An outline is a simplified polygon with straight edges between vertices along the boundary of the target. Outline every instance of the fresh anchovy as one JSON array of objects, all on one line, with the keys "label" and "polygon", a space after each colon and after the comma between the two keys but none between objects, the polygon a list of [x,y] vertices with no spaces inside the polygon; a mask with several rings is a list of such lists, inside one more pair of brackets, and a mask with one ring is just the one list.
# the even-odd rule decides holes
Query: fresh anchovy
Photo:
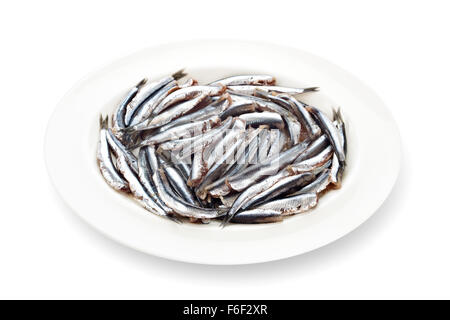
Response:
[{"label": "fresh anchovy", "polygon": [[336,154],[334,153],[333,155],[331,168],[330,173],[330,181],[338,188],[340,188],[341,184],[341,176],[340,174],[341,170],[341,166],[338,159]]},{"label": "fresh anchovy", "polygon": [[238,85],[271,85],[275,84],[276,80],[275,77],[268,75],[241,75],[237,76],[233,76],[212,82],[208,85],[223,85],[227,86]]},{"label": "fresh anchovy", "polygon": [[[192,122],[209,118],[215,115],[218,115],[222,113],[229,107],[231,103],[231,97],[227,94],[223,94],[220,98],[204,108],[200,109],[196,111],[185,115],[173,120],[165,125],[164,125],[157,129],[157,133],[165,131],[173,127]],[[220,117],[222,121],[226,119],[221,116]]]},{"label": "fresh anchovy", "polygon": [[121,131],[125,129],[126,125],[125,124],[125,114],[127,106],[136,95],[140,88],[147,82],[147,78],[144,78],[128,92],[117,108],[113,118],[113,131],[116,135],[122,135]]},{"label": "fresh anchovy", "polygon": [[301,174],[286,177],[278,181],[273,185],[252,198],[247,203],[242,206],[243,211],[244,210],[260,203],[265,202],[285,193],[292,189],[292,188],[304,186],[307,183],[313,180],[315,176],[312,172],[306,172]]},{"label": "fresh anchovy", "polygon": [[226,179],[237,173],[248,165],[250,160],[257,154],[258,148],[258,136],[263,129],[263,126],[262,126],[252,131],[246,138],[244,146],[244,153],[238,158],[236,162],[224,176],[213,183],[205,187],[204,190],[206,191],[213,197],[225,196],[231,191],[228,185],[225,183]]},{"label": "fresh anchovy", "polygon": [[314,181],[295,192],[291,194],[291,196],[310,193],[314,193],[317,194],[326,189],[330,182],[330,169],[325,169]]},{"label": "fresh anchovy", "polygon": [[172,75],[153,82],[147,82],[145,85],[141,86],[139,90],[135,96],[127,106],[127,109],[125,115],[125,124],[127,127],[130,123],[132,117],[136,111],[149,97],[167,84],[174,80],[177,80],[187,75],[181,70]]},{"label": "fresh anchovy", "polygon": [[340,107],[337,111],[333,109],[333,122],[335,125],[338,131],[340,138],[340,139],[344,152],[345,156],[347,153],[346,132],[345,125]]},{"label": "fresh anchovy", "polygon": [[172,163],[178,170],[182,175],[186,182],[189,178],[191,169],[189,163],[188,163],[182,159],[179,158],[167,151],[163,150],[159,151],[159,152],[167,161]]},{"label": "fresh anchovy", "polygon": [[319,87],[297,88],[293,88],[277,86],[262,86],[242,85],[238,85],[234,86],[230,85],[226,88],[231,91],[243,94],[251,95],[255,95],[257,91],[261,91],[277,93],[298,94],[314,91],[318,91]]},{"label": "fresh anchovy", "polygon": [[168,179],[172,186],[179,195],[188,203],[196,206],[197,202],[191,189],[187,187],[186,183],[183,178],[181,174],[171,165],[167,162],[161,159],[161,165]]},{"label": "fresh anchovy", "polygon": [[269,130],[265,129],[260,132],[258,139],[259,143],[258,152],[258,160],[260,163],[265,161],[267,160],[270,147],[270,137]]},{"label": "fresh anchovy", "polygon": [[308,139],[303,142],[298,144],[291,148],[280,153],[276,158],[272,158],[261,164],[257,164],[250,166],[241,172],[233,176],[226,180],[226,182],[230,188],[236,191],[241,191],[248,187],[252,184],[258,181],[265,176],[271,174],[275,171],[276,172],[290,164],[306,149],[310,142]]},{"label": "fresh anchovy", "polygon": [[257,126],[266,124],[267,125],[281,129],[284,128],[284,123],[281,117],[278,113],[270,112],[262,112],[258,113],[246,113],[239,116],[240,119],[244,120],[247,124],[249,126]]},{"label": "fresh anchovy", "polygon": [[262,209],[275,210],[280,211],[284,215],[290,215],[304,212],[316,206],[317,204],[317,195],[314,193],[303,194],[299,195],[271,201],[258,206],[258,209]]},{"label": "fresh anchovy", "polygon": [[106,181],[113,189],[126,192],[129,191],[128,183],[122,177],[116,169],[113,163],[109,147],[107,140],[107,127],[108,119],[107,115],[104,120],[100,114],[100,138],[97,153],[97,158],[100,170],[103,176]]},{"label": "fresh anchovy", "polygon": [[238,136],[244,131],[245,127],[245,122],[239,118],[235,120],[235,121],[232,127],[225,137],[219,141],[210,154],[206,151],[204,155],[207,156],[206,166],[209,170],[215,162],[222,157],[224,153],[228,150],[230,146],[236,138]]},{"label": "fresh anchovy", "polygon": [[[212,183],[216,179],[220,178],[220,176],[227,167],[234,154],[236,150],[242,142],[241,143],[240,138],[244,132],[236,130],[237,134],[236,135],[233,143],[228,146],[221,158],[219,158],[211,168],[207,172],[198,188],[197,194],[200,194],[204,192],[204,187]],[[226,136],[231,136],[234,134],[230,133]]]},{"label": "fresh anchovy", "polygon": [[155,201],[157,205],[163,209],[166,214],[173,214],[173,210],[165,205],[159,198],[157,194],[156,189],[152,180],[152,174],[150,166],[148,160],[146,148],[141,148],[139,152],[138,160],[139,166],[139,171],[138,175],[139,179],[146,190],[149,196]]},{"label": "fresh anchovy", "polygon": [[289,166],[288,165],[288,170],[293,174],[297,174],[305,172],[315,170],[313,169],[319,167],[328,162],[331,158],[333,154],[333,150],[331,146],[329,146],[326,148],[321,152],[317,155],[311,158],[303,160],[304,161],[298,162],[297,162]]},{"label": "fresh anchovy", "polygon": [[223,87],[215,86],[193,86],[180,89],[167,96],[154,110],[154,114],[158,114],[169,107],[179,102],[190,99],[194,98],[200,95],[205,94],[209,96],[216,96],[220,95],[225,92],[226,87],[222,86]]},{"label": "fresh anchovy", "polygon": [[280,95],[279,97],[288,101],[292,104],[294,113],[296,114],[298,118],[305,127],[311,139],[313,139],[319,136],[321,132],[320,128],[313,119],[310,113],[306,110],[306,105],[302,103],[293,97],[289,95]]},{"label": "fresh anchovy", "polygon": [[327,136],[325,135],[321,135],[321,136],[312,142],[305,151],[305,152],[300,155],[295,161],[296,162],[300,162],[306,159],[307,159],[311,158],[319,153],[329,146],[329,142]]},{"label": "fresh anchovy", "polygon": [[143,185],[141,183],[135,171],[131,168],[123,155],[119,155],[117,158],[117,163],[118,167],[122,174],[128,182],[131,191],[133,195],[145,209],[160,216],[167,217],[167,213],[153,200],[147,192]]},{"label": "fresh anchovy", "polygon": [[270,176],[257,183],[254,183],[246,189],[242,191],[238,197],[235,201],[230,209],[227,213],[227,217],[222,221],[222,226],[226,225],[235,215],[239,211],[243,208],[243,206],[249,202],[252,198],[271,187],[275,184],[280,180],[288,176],[289,176],[289,172],[285,169],[272,176]]},{"label": "fresh anchovy", "polygon": [[172,128],[168,130],[149,137],[139,143],[136,147],[141,147],[147,145],[152,145],[178,139],[182,137],[192,137],[205,132],[207,125],[210,124],[214,125],[220,122],[220,118],[218,116],[214,116],[210,118],[205,120],[203,120],[189,123]]},{"label": "fresh anchovy", "polygon": [[148,152],[150,156],[150,165],[154,173],[153,176],[153,180],[159,195],[160,195],[161,199],[166,205],[174,210],[178,214],[185,217],[190,217],[199,219],[210,218],[216,218],[221,216],[225,214],[224,210],[216,209],[212,209],[202,208],[195,206],[189,204],[173,196],[167,188],[168,182],[163,170],[160,168],[154,147],[152,146],[148,146]]},{"label": "fresh anchovy", "polygon": [[249,224],[262,223],[269,223],[282,221],[283,217],[280,211],[264,209],[251,209],[253,210],[242,211],[237,214],[232,218],[230,222],[235,223]]},{"label": "fresh anchovy", "polygon": [[131,167],[134,171],[136,174],[138,171],[138,162],[136,156],[125,147],[115,136],[112,132],[111,129],[107,129],[106,136],[106,138],[111,149],[116,156],[117,158],[122,153],[127,162]]},{"label": "fresh anchovy", "polygon": [[267,158],[270,158],[280,153],[282,150],[284,143],[283,139],[284,135],[282,135],[280,130],[270,130],[270,148],[268,153]]},{"label": "fresh anchovy", "polygon": [[323,112],[316,108],[311,106],[306,106],[307,110],[312,113],[317,120],[319,125],[324,132],[329,138],[330,142],[333,146],[338,158],[340,163],[345,164],[345,152],[341,143],[338,131],[334,125],[331,121]]},{"label": "fresh anchovy", "polygon": [[203,146],[202,146],[200,151],[198,151],[194,152],[192,162],[191,170],[189,179],[188,184],[190,186],[198,186],[201,181],[206,173],[207,170],[205,169],[203,159]]},{"label": "fresh anchovy", "polygon": [[[206,132],[200,136],[189,137],[165,142],[159,145],[158,151],[163,150],[171,151],[177,158],[181,160],[191,156],[192,153],[198,150],[202,150],[203,147],[214,143],[218,139],[220,139],[224,132],[230,127],[233,122],[233,118],[229,118],[218,126]],[[184,153],[181,155],[177,155],[181,151]]]},{"label": "fresh anchovy", "polygon": [[222,120],[227,118],[231,116],[232,117],[237,116],[248,113],[255,112],[255,104],[251,103],[243,103],[239,104],[232,104],[228,109],[224,111],[219,115]]},{"label": "fresh anchovy", "polygon": [[152,96],[147,100],[142,105],[134,114],[129,124],[131,130],[137,130],[142,127],[144,127],[147,123],[147,119],[151,116],[154,109],[166,96],[180,88],[175,80],[170,82],[160,89]]},{"label": "fresh anchovy", "polygon": [[[232,93],[231,96],[238,101],[245,102],[243,101],[251,102],[255,104],[258,111],[266,111],[278,113],[282,116],[289,134],[290,139],[289,143],[289,147],[298,143],[300,138],[300,132],[301,128],[300,124],[297,120],[293,114],[284,107],[277,104],[269,100],[263,99],[259,97],[241,94]],[[261,90],[257,90],[255,94],[259,95],[261,94]]]},{"label": "fresh anchovy", "polygon": [[[142,126],[146,129],[151,129],[155,128],[160,127],[181,116],[185,114],[207,100],[210,97],[206,94],[201,94],[195,98],[183,102],[157,115],[153,118],[147,123]],[[138,130],[140,128],[135,128]]]}]

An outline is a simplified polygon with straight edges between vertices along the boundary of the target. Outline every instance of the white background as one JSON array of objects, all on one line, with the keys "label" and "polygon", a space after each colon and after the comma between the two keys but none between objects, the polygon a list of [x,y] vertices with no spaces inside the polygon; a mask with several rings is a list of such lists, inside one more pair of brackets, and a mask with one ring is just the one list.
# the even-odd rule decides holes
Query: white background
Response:
[{"label": "white background", "polygon": [[[173,1],[5,1],[0,4],[1,172],[0,195],[0,298],[153,298],[202,299],[271,298],[450,298],[450,268],[449,151],[450,81],[449,8],[446,1],[233,1]],[[229,267],[195,265],[169,261],[139,253],[111,241],[84,224],[58,197],[48,179],[43,158],[43,141],[47,122],[55,106],[67,90],[85,74],[115,59],[144,47],[166,42],[201,38],[231,38],[261,40],[294,46],[326,58],[354,74],[378,93],[390,109],[398,124],[403,144],[403,161],[399,179],[390,197],[371,219],[346,237],[319,250],[289,259],[265,264]]]}]

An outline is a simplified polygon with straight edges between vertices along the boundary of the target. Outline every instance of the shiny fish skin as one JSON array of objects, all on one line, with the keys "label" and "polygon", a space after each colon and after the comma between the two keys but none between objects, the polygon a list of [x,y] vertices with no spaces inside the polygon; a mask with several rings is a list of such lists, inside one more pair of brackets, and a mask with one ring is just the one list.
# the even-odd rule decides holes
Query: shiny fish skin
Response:
[{"label": "shiny fish skin", "polygon": [[186,202],[192,205],[196,205],[198,204],[192,191],[188,186],[187,188],[186,182],[183,178],[181,174],[171,165],[168,162],[161,160],[161,166],[164,171],[166,176],[175,190]]},{"label": "shiny fish skin", "polygon": [[216,116],[211,117],[211,118],[204,120],[189,123],[168,129],[168,130],[149,137],[139,143],[136,147],[141,147],[147,145],[152,145],[178,139],[182,137],[191,137],[195,136],[204,132],[208,124],[214,125],[215,124],[220,123],[220,118]]},{"label": "shiny fish skin", "polygon": [[[266,111],[278,113],[283,119],[288,132],[290,138],[288,142],[288,148],[296,144],[300,141],[301,126],[299,122],[296,118],[287,108],[289,108],[289,104],[285,103],[276,97],[271,97],[265,93],[260,90],[256,90],[256,96],[252,96],[240,94],[231,94],[232,98],[235,97],[242,101],[250,101],[256,104],[257,111]],[[261,98],[262,95],[271,100],[268,100]],[[276,101],[284,105],[279,105],[273,101]]]},{"label": "shiny fish skin", "polygon": [[328,162],[331,158],[333,154],[333,150],[331,146],[329,146],[326,148],[321,152],[317,155],[311,158],[306,159],[300,162],[293,163],[293,164],[288,166],[288,170],[293,174],[299,174],[305,172],[314,170],[314,169],[323,165]]},{"label": "shiny fish skin", "polygon": [[147,155],[146,148],[141,148],[139,152],[138,161],[139,167],[139,171],[138,175],[139,179],[146,190],[148,194],[164,212],[168,215],[173,214],[173,210],[165,205],[159,198],[157,194],[156,189],[152,180],[152,174],[150,166]]},{"label": "shiny fish skin", "polygon": [[115,136],[112,132],[111,129],[107,129],[106,136],[106,138],[111,149],[116,156],[117,157],[119,157],[119,155],[123,155],[124,158],[134,171],[136,174],[138,171],[138,163],[137,159],[134,154],[127,150],[127,149]]},{"label": "shiny fish skin", "polygon": [[252,184],[258,181],[263,177],[278,171],[294,161],[301,153],[305,151],[310,142],[311,141],[307,140],[281,153],[274,159],[269,159],[265,162],[261,164],[257,164],[250,166],[238,174],[233,176],[226,180],[226,182],[230,188],[236,191],[241,191],[248,187]]},{"label": "shiny fish skin", "polygon": [[258,209],[263,209],[280,211],[284,216],[289,215],[301,213],[309,210],[317,205],[317,195],[312,193],[303,194],[299,195],[271,201],[258,206]]},{"label": "shiny fish skin", "polygon": [[131,130],[140,130],[141,127],[145,127],[147,120],[151,115],[154,109],[166,96],[175,91],[179,89],[179,87],[175,81],[171,81],[159,90],[151,97],[142,104],[132,117],[129,124]]},{"label": "shiny fish skin", "polygon": [[106,182],[114,189],[119,191],[128,192],[129,190],[128,184],[126,180],[122,178],[122,177],[116,169],[113,163],[107,140],[107,130],[108,116],[104,120],[100,115],[100,139],[98,144],[97,155],[97,159],[100,170]]},{"label": "shiny fish skin", "polygon": [[[171,121],[171,122],[158,128],[157,133],[165,131],[172,127],[192,122],[209,118],[213,116],[218,115],[225,111],[229,107],[231,103],[231,99],[229,95],[222,95],[218,100],[213,102],[209,105],[199,110],[180,117]],[[226,119],[220,117],[222,121]]]},{"label": "shiny fish skin", "polygon": [[147,192],[134,171],[129,165],[124,156],[120,155],[117,158],[117,164],[122,174],[128,182],[132,193],[134,196],[143,207],[149,211],[160,216],[167,217],[167,213],[153,200]]},{"label": "shiny fish skin", "polygon": [[245,113],[237,117],[245,121],[248,126],[270,125],[269,126],[281,129],[284,128],[284,123],[281,117],[278,113],[272,112],[262,112],[258,113]]},{"label": "shiny fish skin", "polygon": [[338,158],[340,163],[345,164],[345,153],[342,145],[340,141],[339,133],[334,125],[331,121],[323,112],[316,108],[311,106],[306,106],[307,110],[312,113],[318,122],[319,125],[324,132],[328,137],[330,142],[333,146]]},{"label": "shiny fish skin", "polygon": [[310,113],[306,110],[306,105],[302,103],[293,97],[288,95],[280,95],[280,98],[285,99],[292,104],[294,113],[295,113],[300,121],[305,127],[308,133],[310,138],[313,139],[317,137],[321,134],[321,130],[319,126],[315,122]]},{"label": "shiny fish skin", "polygon": [[285,177],[289,176],[289,172],[286,170],[282,170],[275,175],[270,176],[257,183],[253,184],[241,192],[227,213],[227,217],[222,221],[222,226],[226,225],[234,216],[236,213],[242,209],[244,205],[248,203],[252,198],[271,187],[280,180]]},{"label": "shiny fish skin", "polygon": [[323,193],[340,188],[346,164],[347,150],[346,124],[339,108],[332,108],[332,118],[315,106],[302,102],[300,94],[317,91],[318,87],[298,88],[279,86],[273,76],[261,74],[252,75],[242,74],[220,79],[207,84],[199,83],[193,77],[183,81],[177,81],[186,74],[182,71],[148,82],[145,78],[129,89],[118,103],[112,115],[112,126],[108,128],[108,117],[100,120],[99,140],[96,152],[98,166],[107,183],[115,190],[127,192],[143,207],[149,211],[177,222],[183,221],[200,224],[216,221],[223,227],[229,223],[245,224],[268,223],[281,221],[287,216],[305,212],[315,207]]},{"label": "shiny fish skin", "polygon": [[131,89],[129,91],[117,108],[113,118],[113,131],[116,136],[121,137],[121,131],[126,128],[125,121],[125,114],[127,106],[136,95],[140,88],[148,81],[147,78],[144,78],[136,85]]},{"label": "shiny fish skin", "polygon": [[315,176],[312,172],[306,172],[301,174],[286,177],[278,181],[273,185],[267,189],[258,194],[245,204],[242,208],[244,210],[260,203],[265,202],[274,198],[287,192],[291,189],[295,187],[300,187],[313,180]]},{"label": "shiny fish skin", "polygon": [[204,190],[206,191],[213,197],[225,196],[230,192],[230,188],[228,186],[225,182],[226,179],[237,173],[242,169],[246,167],[251,159],[257,155],[258,147],[258,136],[263,129],[263,127],[259,127],[246,136],[244,147],[245,150],[237,160],[236,162],[224,176],[213,183],[205,187]]},{"label": "shiny fish skin", "polygon": [[208,99],[210,97],[206,94],[202,94],[197,97],[193,99],[185,101],[173,107],[168,110],[161,113],[152,118],[146,126],[145,125],[146,129],[151,129],[162,126],[168,123],[172,120],[177,118],[185,114],[194,108]]},{"label": "shiny fish skin", "polygon": [[275,77],[268,75],[240,75],[236,76],[233,76],[215,81],[210,83],[209,85],[223,85],[227,86],[238,85],[273,85],[276,81]]},{"label": "shiny fish skin", "polygon": [[148,146],[148,151],[150,155],[150,164],[154,173],[153,176],[153,180],[159,195],[160,195],[161,199],[166,205],[174,210],[178,214],[185,217],[200,219],[210,219],[219,217],[225,214],[222,210],[216,209],[210,209],[193,206],[175,197],[171,193],[167,188],[168,182],[163,170],[161,170],[155,151],[153,146]]},{"label": "shiny fish skin", "polygon": [[174,80],[177,80],[187,75],[181,70],[172,75],[153,82],[148,82],[141,86],[137,93],[130,103],[128,104],[125,115],[125,125],[128,126],[134,114],[139,108],[150,96],[169,83]]},{"label": "shiny fish skin", "polygon": [[300,162],[304,160],[312,157],[316,155],[322,151],[327,147],[329,146],[329,141],[326,135],[321,135],[321,136],[312,142],[305,151],[305,152],[300,155],[295,161],[296,162]]},{"label": "shiny fish skin", "polygon": [[249,95],[255,95],[257,91],[262,91],[272,93],[280,93],[295,94],[293,95],[305,93],[307,92],[318,91],[318,87],[298,88],[293,88],[277,86],[262,86],[242,85],[230,86],[232,85],[228,86],[227,85],[227,89],[233,92]]},{"label": "shiny fish skin", "polygon": [[330,182],[330,169],[326,169],[322,171],[322,172],[314,181],[295,192],[291,194],[291,196],[300,195],[302,194],[313,193],[317,194],[321,192],[326,189]]},{"label": "shiny fish skin", "polygon": [[220,177],[220,176],[228,165],[231,158],[234,154],[236,150],[241,143],[240,139],[244,131],[237,131],[236,138],[235,136],[235,141],[226,148],[225,152],[215,163],[208,171],[204,177],[200,185],[199,185],[197,194],[203,194],[205,186],[209,185],[216,179]]},{"label": "shiny fish skin", "polygon": [[205,94],[209,96],[216,96],[220,95],[225,92],[226,87],[222,86],[223,87],[213,86],[193,86],[180,89],[167,96],[154,110],[154,114],[160,114],[164,110],[176,103],[186,100],[194,98],[200,95]]},{"label": "shiny fish skin", "polygon": [[264,209],[253,209],[239,212],[229,221],[232,223],[251,224],[262,223],[268,223],[279,222],[283,220],[283,217],[280,211]]}]

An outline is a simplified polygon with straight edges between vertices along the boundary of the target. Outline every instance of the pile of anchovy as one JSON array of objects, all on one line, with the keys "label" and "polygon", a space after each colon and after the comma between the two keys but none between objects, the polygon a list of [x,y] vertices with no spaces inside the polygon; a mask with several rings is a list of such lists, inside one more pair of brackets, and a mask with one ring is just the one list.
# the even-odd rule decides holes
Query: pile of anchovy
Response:
[{"label": "pile of anchovy", "polygon": [[304,212],[316,206],[320,195],[332,188],[339,188],[345,167],[346,149],[347,144],[344,123],[340,110],[333,110],[332,120],[320,110],[299,100],[303,93],[317,91],[318,87],[304,88],[277,87],[275,78],[269,75],[242,75],[229,77],[201,86],[195,79],[189,79],[181,83],[180,79],[187,75],[181,70],[172,75],[153,82],[144,79],[131,88],[119,104],[110,122],[107,117],[100,116],[100,137],[97,155],[100,171],[107,183],[116,190],[130,194],[147,210],[157,215],[179,222],[186,220],[198,223],[209,223],[212,219],[221,221],[222,227],[228,223],[263,223],[280,221],[286,216]]}]

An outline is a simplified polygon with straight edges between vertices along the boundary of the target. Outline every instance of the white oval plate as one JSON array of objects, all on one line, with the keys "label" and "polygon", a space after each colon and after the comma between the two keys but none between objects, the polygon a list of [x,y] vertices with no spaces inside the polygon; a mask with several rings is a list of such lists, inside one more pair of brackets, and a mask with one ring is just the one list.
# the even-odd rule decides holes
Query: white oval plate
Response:
[{"label": "white oval plate", "polygon": [[[321,247],[349,233],[371,216],[387,197],[397,177],[400,163],[400,139],[394,120],[377,95],[354,77],[338,67],[316,56],[291,48],[252,42],[216,40],[178,43],[145,49],[115,62],[87,76],[66,94],[56,109],[48,125],[45,148],[46,162],[51,179],[60,195],[74,211],[97,230],[123,244],[146,253],[180,261],[209,264],[244,264],[270,261],[290,257]],[[317,207],[308,213],[288,218],[280,223],[260,225],[230,225],[221,230],[215,222],[208,225],[177,224],[149,213],[128,197],[114,191],[105,183],[97,167],[95,154],[98,137],[98,119],[100,113],[110,113],[126,90],[146,75],[154,79],[185,67],[188,74],[203,83],[227,76],[242,73],[266,73],[276,76],[279,84],[293,86],[319,86],[322,91],[303,96],[306,101],[329,111],[331,106],[342,108],[347,125],[348,145],[348,165],[341,190],[331,190],[321,198]]]}]

